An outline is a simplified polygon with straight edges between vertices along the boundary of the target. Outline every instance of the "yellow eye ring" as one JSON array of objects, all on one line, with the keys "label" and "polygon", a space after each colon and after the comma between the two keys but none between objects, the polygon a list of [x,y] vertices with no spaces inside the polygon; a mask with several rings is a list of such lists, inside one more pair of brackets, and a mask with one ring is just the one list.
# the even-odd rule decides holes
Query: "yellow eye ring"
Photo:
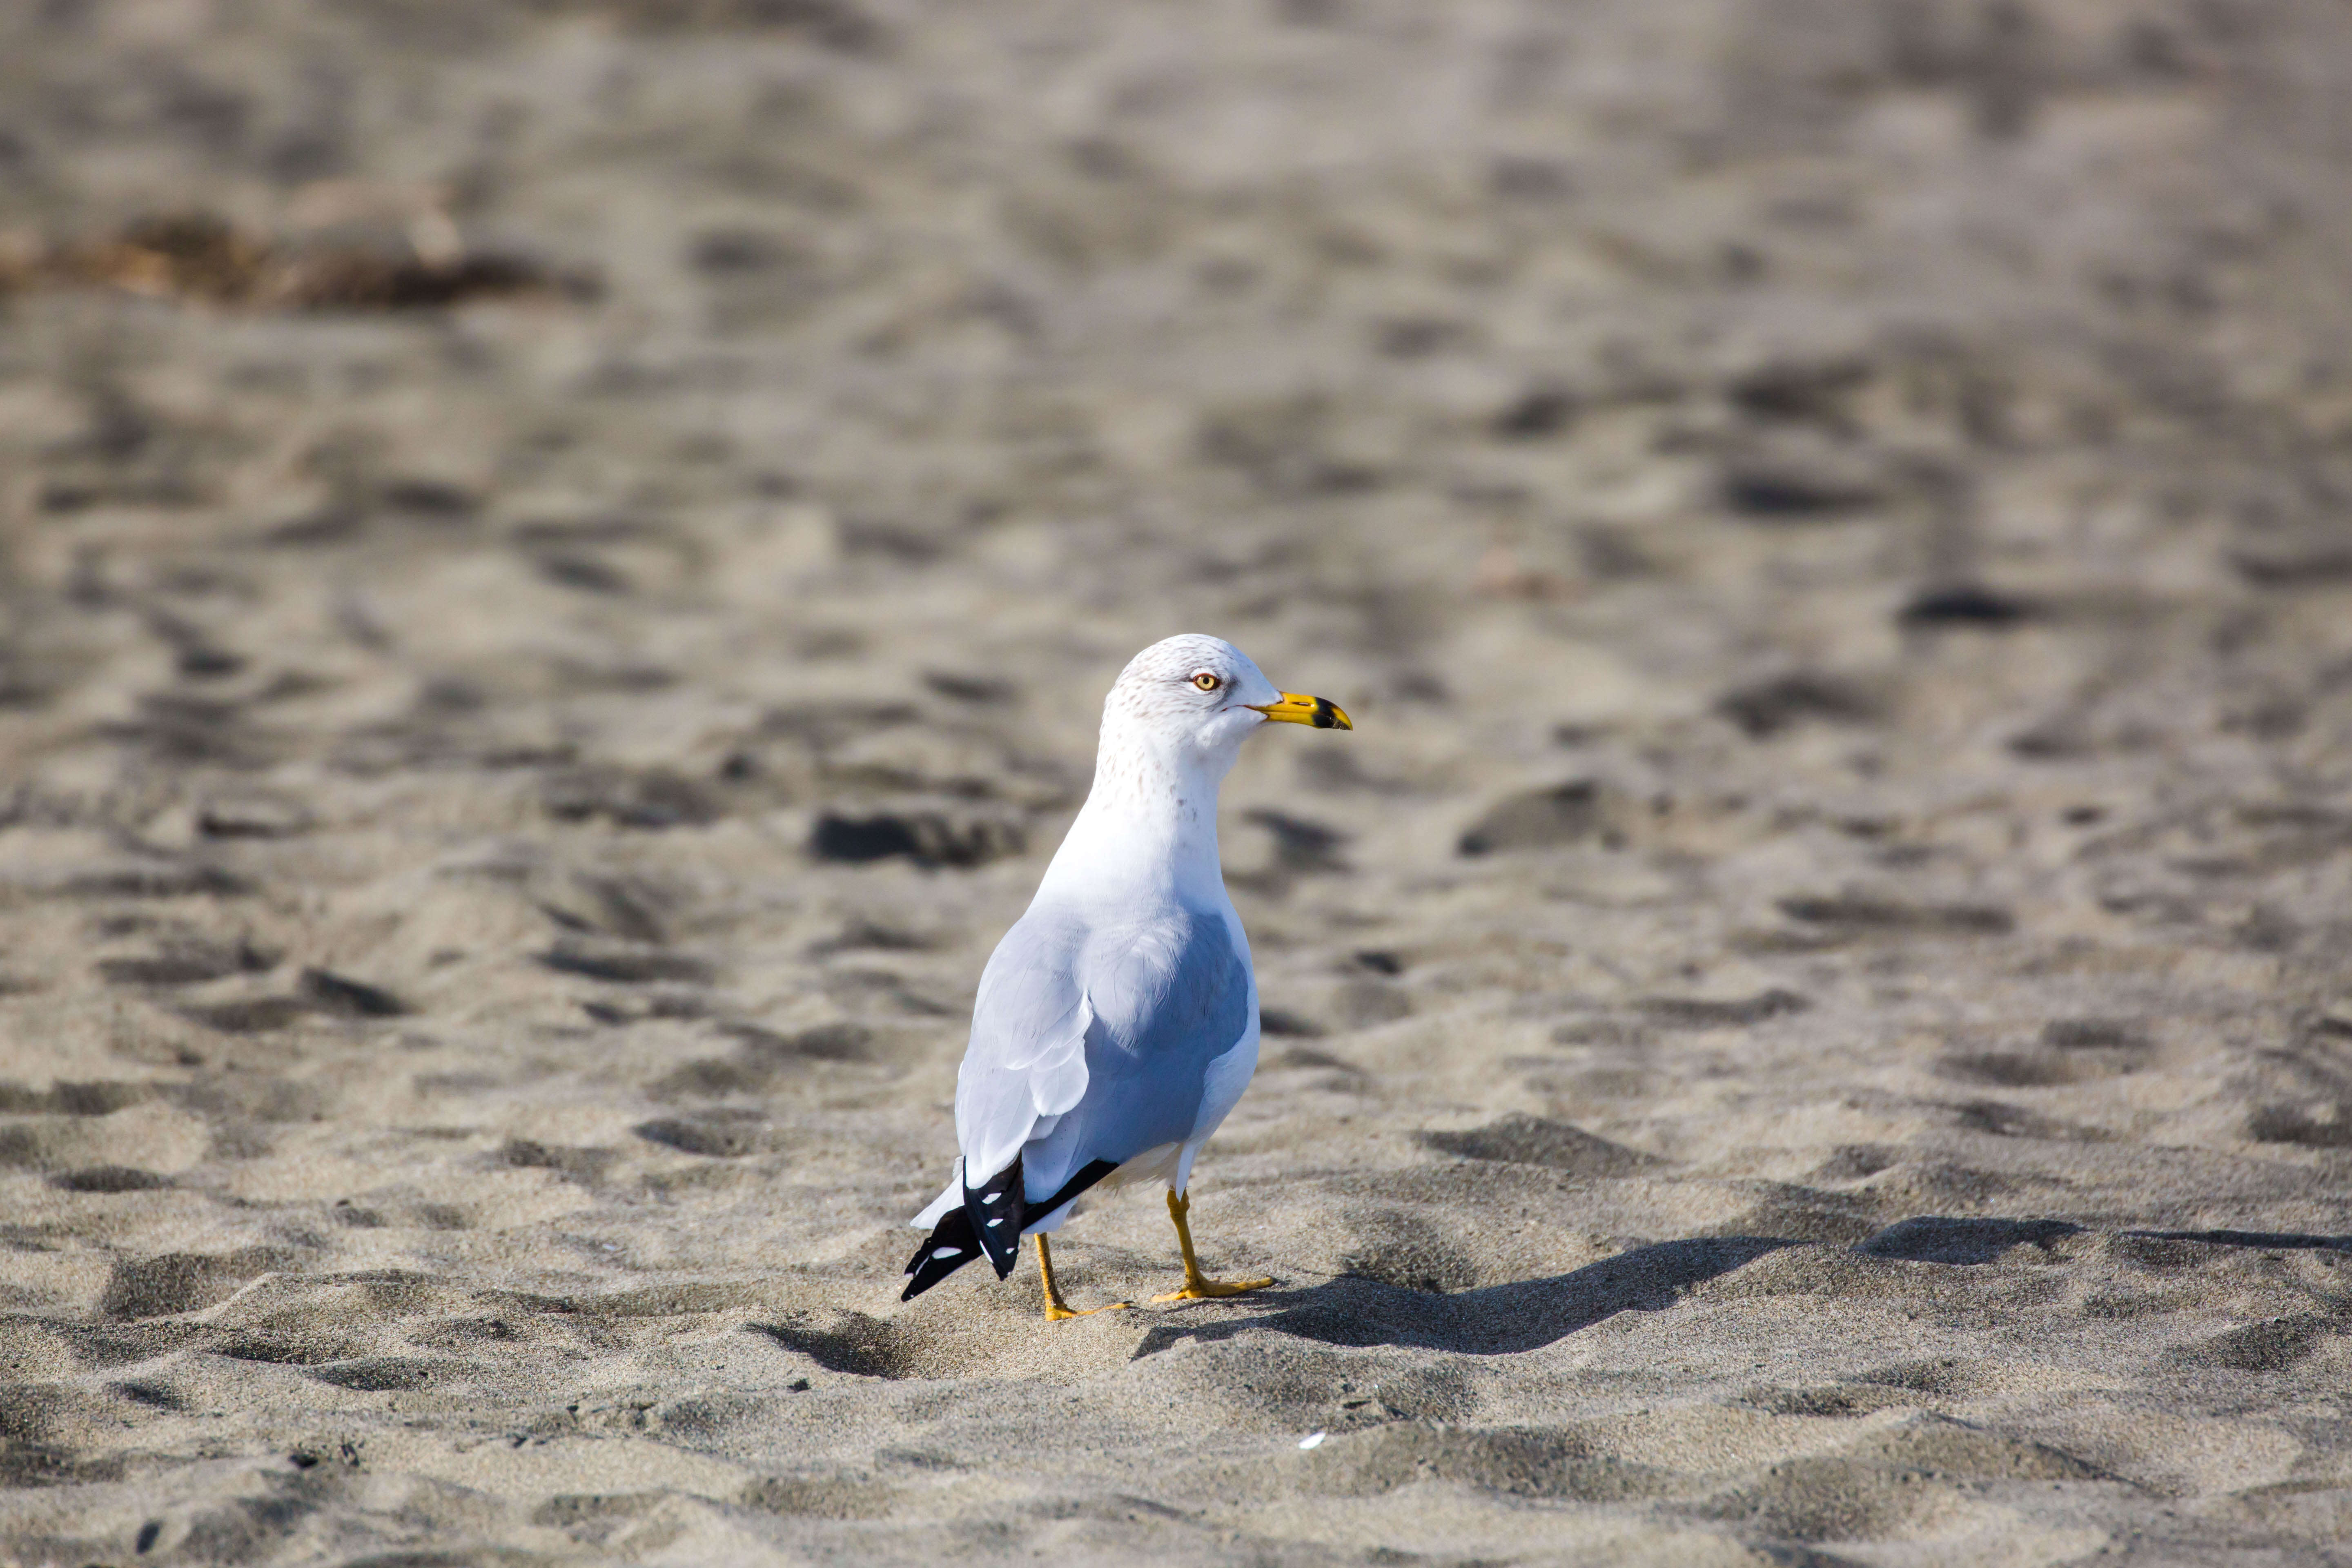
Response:
[{"label": "yellow eye ring", "polygon": [[1211,673],[1204,671],[1195,674],[1192,679],[1192,684],[1203,692],[1210,692],[1218,689],[1222,683],[1218,677]]}]

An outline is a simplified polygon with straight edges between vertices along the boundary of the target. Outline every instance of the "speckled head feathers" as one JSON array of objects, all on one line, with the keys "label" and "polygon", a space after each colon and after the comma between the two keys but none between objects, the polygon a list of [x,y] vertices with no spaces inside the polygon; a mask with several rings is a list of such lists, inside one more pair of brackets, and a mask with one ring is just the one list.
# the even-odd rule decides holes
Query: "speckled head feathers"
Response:
[{"label": "speckled head feathers", "polygon": [[1107,697],[1104,709],[1102,762],[1112,762],[1118,752],[1150,754],[1182,767],[1207,766],[1213,774],[1222,774],[1242,741],[1266,722],[1255,706],[1276,702],[1281,694],[1244,653],[1220,637],[1185,633],[1151,645],[1131,658]]},{"label": "speckled head feathers", "polygon": [[1223,714],[1249,721],[1242,733],[1263,721],[1245,705],[1271,703],[1280,695],[1250,658],[1224,639],[1202,634],[1181,634],[1147,647],[1130,660],[1113,687],[1107,704],[1107,718],[1114,712],[1154,725],[1187,729]]}]

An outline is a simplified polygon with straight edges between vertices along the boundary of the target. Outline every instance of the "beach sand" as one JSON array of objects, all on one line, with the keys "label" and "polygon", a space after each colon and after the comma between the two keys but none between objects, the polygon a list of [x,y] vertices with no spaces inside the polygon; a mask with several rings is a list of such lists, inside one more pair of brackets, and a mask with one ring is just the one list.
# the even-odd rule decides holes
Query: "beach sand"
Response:
[{"label": "beach sand", "polygon": [[[1777,1],[916,5],[876,0],[124,0],[9,7],[0,43],[0,1558],[26,1564],[1085,1562],[1775,1564],[2340,1563],[2352,1527],[2352,19],[2330,3]],[[1056,1256],[1075,1305],[1143,1304],[1049,1327],[1034,1274],[971,1270],[901,1306],[908,1218],[946,1178],[955,1073],[977,976],[1087,791],[1101,693],[1133,650],[1183,629],[1231,637],[1280,685],[1342,702],[1357,731],[1258,737],[1226,787],[1223,848],[1266,1008],[1258,1079],[1197,1167],[1193,1223],[1211,1269],[1276,1276],[1265,1293],[1171,1308],[1177,1250],[1156,1193],[1109,1195],[1065,1229]]]}]

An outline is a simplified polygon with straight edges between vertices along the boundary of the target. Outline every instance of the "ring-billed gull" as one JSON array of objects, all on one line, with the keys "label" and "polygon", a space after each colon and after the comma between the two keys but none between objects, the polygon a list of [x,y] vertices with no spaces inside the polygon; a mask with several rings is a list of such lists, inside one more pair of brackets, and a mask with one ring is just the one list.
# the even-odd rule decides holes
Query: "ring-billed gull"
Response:
[{"label": "ring-billed gull", "polygon": [[945,1191],[910,1222],[931,1232],[906,1268],[908,1300],[981,1255],[1004,1278],[1013,1268],[1021,1236],[1034,1234],[1048,1321],[1075,1317],[1054,1282],[1047,1236],[1064,1224],[1076,1197],[1097,1185],[1164,1178],[1184,1268],[1184,1286],[1159,1300],[1198,1300],[1262,1288],[1273,1280],[1213,1281],[1201,1271],[1187,1222],[1189,1173],[1198,1152],[1239,1099],[1255,1068],[1259,1039],[1259,1003],[1244,933],[1223,884],[1216,837],[1217,793],[1244,741],[1269,721],[1352,730],[1348,715],[1326,699],[1277,690],[1240,650],[1214,637],[1183,634],[1150,646],[1129,662],[1106,699],[1094,784],[1025,913],[999,943],[982,977],[954,1107],[961,1153]]}]

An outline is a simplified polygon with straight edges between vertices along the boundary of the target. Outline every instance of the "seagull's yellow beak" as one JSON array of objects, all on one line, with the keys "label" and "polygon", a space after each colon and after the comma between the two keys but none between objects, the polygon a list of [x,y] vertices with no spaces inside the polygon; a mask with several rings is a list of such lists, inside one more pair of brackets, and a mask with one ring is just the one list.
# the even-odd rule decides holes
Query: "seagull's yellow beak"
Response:
[{"label": "seagull's yellow beak", "polygon": [[1328,700],[1306,694],[1284,692],[1276,702],[1264,705],[1249,705],[1273,721],[1297,723],[1322,729],[1353,730],[1352,722],[1343,710]]}]

